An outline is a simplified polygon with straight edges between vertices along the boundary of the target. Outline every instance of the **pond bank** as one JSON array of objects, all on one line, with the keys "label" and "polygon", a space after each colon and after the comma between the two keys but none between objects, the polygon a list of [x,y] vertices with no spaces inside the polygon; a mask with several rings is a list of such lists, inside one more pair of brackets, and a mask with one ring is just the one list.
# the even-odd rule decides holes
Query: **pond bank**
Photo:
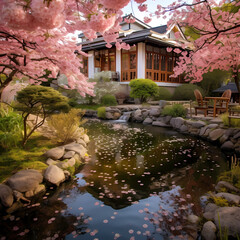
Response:
[{"label": "pond bank", "polygon": [[[202,120],[184,119],[180,117],[160,116],[163,108],[160,106],[145,107],[127,106],[117,106],[115,107],[106,107],[106,120],[116,120],[120,122],[128,122],[128,121],[140,123],[147,124],[155,126],[169,128],[173,128],[181,133],[185,134],[189,134],[206,139],[217,144],[223,151],[235,152],[236,154],[240,154],[240,129],[234,128],[229,128],[225,127],[219,119],[213,119],[205,118],[206,120]],[[86,117],[97,117],[97,112],[93,110],[87,110],[85,114]]]},{"label": "pond bank", "polygon": [[75,142],[61,146],[53,148],[47,151],[44,155],[46,158],[46,164],[49,166],[41,172],[33,169],[27,169],[19,171],[7,179],[4,183],[0,184],[0,211],[10,214],[25,205],[21,202],[30,203],[31,198],[35,196],[45,192],[47,187],[53,188],[54,187],[58,187],[61,183],[66,181],[70,179],[73,175],[76,169],[82,164],[84,160],[87,156],[87,145],[89,142],[89,138],[85,133],[82,137]]}]

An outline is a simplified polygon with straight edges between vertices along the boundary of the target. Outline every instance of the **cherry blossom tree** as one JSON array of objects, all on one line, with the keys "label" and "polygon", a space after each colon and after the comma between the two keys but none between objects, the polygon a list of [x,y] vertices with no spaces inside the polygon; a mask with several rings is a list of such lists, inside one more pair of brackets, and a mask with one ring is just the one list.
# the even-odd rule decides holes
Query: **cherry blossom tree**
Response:
[{"label": "cherry blossom tree", "polygon": [[117,48],[130,48],[127,44],[121,42],[117,39],[120,28],[119,24],[122,20],[121,16],[122,12],[120,9],[127,5],[130,0],[109,1],[111,0],[7,0],[0,0],[0,72],[1,76],[0,83],[0,98],[4,88],[16,77],[27,76],[31,84],[39,84],[44,81],[45,69],[51,71],[51,77],[56,78],[59,72],[65,74],[68,79],[68,84],[67,88],[73,89],[77,89],[81,95],[89,94],[93,94],[93,83],[87,82],[86,78],[79,71],[82,66],[81,61],[81,56],[86,55],[81,50],[81,46],[76,46],[77,38],[69,34],[79,30],[83,31],[86,37],[91,40],[97,37],[97,31],[103,36],[109,48],[114,41]]},{"label": "cherry blossom tree", "polygon": [[[187,46],[182,45],[182,50],[168,48],[168,51],[173,51],[181,53],[178,64],[174,69],[174,76],[185,73],[185,79],[192,82],[198,82],[202,81],[203,74],[213,70],[218,69],[227,71],[231,70],[233,79],[234,79],[239,92],[240,88],[239,84],[240,76],[240,58],[239,54],[240,48],[240,1],[222,1],[218,2],[214,0],[197,0],[189,4],[182,2],[174,3],[166,8],[159,6],[155,14],[158,15],[170,13],[172,17],[169,23],[178,22],[182,27],[186,27],[189,32],[190,29],[191,35],[195,35],[195,39],[192,39],[189,35],[189,40],[194,40]],[[192,49],[190,52],[186,51],[188,47]]]},{"label": "cherry blossom tree", "polygon": [[[16,77],[27,76],[31,84],[38,84],[44,80],[45,70],[51,71],[51,77],[56,78],[59,73],[65,74],[69,80],[67,88],[79,90],[80,95],[93,94],[93,83],[88,82],[86,78],[78,69],[82,67],[81,57],[86,54],[81,51],[81,45],[76,45],[77,39],[69,34],[79,30],[83,32],[88,39],[92,40],[96,38],[98,32],[105,38],[107,48],[115,44],[117,49],[130,49],[128,45],[118,39],[123,12],[120,10],[130,2],[130,0],[120,0],[116,1],[110,0],[0,0],[0,95],[0,97],[4,88]],[[193,0],[189,3],[179,0],[166,7],[158,5],[154,13],[148,13],[148,8],[146,0],[132,0],[138,4],[140,11],[145,11],[146,15],[144,20],[147,24],[155,14],[158,18],[169,13],[172,17],[169,23],[177,22],[184,26],[191,27],[199,37],[191,44],[192,52],[182,50],[190,46],[182,45],[180,49],[173,49],[177,52],[181,52],[178,65],[175,69],[175,76],[185,72],[187,79],[196,82],[201,81],[203,74],[214,69],[233,70],[233,76],[238,82],[239,76],[239,45],[240,13],[239,8],[240,2],[237,0],[216,2],[215,0]],[[130,18],[124,21],[132,21]]]}]

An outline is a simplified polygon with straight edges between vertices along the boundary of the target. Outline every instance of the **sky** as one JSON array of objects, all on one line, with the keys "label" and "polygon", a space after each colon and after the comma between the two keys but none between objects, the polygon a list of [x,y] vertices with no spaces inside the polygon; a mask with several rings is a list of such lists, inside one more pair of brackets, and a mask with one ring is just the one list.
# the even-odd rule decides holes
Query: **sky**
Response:
[{"label": "sky", "polygon": [[[144,16],[146,16],[148,15],[144,12],[140,12],[138,9],[138,4],[134,1],[132,0],[132,8],[130,2],[126,7],[122,9],[124,13],[124,15],[127,14],[133,13],[134,16],[143,21]],[[166,6],[170,4],[176,0],[148,0],[145,2],[148,6],[148,11],[153,13],[157,10],[156,9],[157,4],[161,4],[162,6]],[[159,18],[158,20],[156,17],[152,19],[152,21],[148,24],[153,27],[167,24],[168,19]]]}]

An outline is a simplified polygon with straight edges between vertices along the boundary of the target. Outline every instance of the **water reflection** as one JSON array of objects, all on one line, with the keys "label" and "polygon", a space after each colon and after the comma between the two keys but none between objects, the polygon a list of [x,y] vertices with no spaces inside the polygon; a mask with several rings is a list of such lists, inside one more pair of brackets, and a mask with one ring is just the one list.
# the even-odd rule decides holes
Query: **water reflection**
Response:
[{"label": "water reflection", "polygon": [[[119,124],[86,123],[89,133],[92,140],[89,145],[90,156],[74,181],[62,185],[56,191],[50,188],[46,195],[35,199],[32,207],[27,206],[21,211],[15,212],[13,221],[9,219],[0,222],[0,237],[27,239],[79,239],[83,240],[98,239],[168,239],[172,236],[180,238],[191,235],[191,231],[187,227],[186,216],[190,213],[201,213],[199,199],[201,195],[212,189],[220,172],[226,169],[226,162],[224,156],[217,147],[192,137],[185,137],[174,132],[156,127],[134,125],[130,127]],[[35,206],[38,201],[42,203]]]}]

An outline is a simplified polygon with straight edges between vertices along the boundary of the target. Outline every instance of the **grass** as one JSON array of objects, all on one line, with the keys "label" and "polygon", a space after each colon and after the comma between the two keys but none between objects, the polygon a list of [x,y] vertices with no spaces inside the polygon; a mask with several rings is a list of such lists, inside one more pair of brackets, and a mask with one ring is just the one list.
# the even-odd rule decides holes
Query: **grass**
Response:
[{"label": "grass", "polygon": [[32,168],[38,170],[42,170],[46,168],[48,166],[45,164],[46,158],[42,156],[44,152],[45,152],[49,149],[55,147],[55,145],[47,138],[43,136],[38,133],[34,133],[27,144],[26,145],[24,149],[20,148],[12,148],[11,150],[7,151],[1,151],[0,156],[0,183],[4,181],[7,178],[16,172],[22,169]]},{"label": "grass", "polygon": [[75,108],[87,109],[96,110],[100,107],[104,106],[101,104],[95,104],[91,105],[85,104],[78,104]]}]

